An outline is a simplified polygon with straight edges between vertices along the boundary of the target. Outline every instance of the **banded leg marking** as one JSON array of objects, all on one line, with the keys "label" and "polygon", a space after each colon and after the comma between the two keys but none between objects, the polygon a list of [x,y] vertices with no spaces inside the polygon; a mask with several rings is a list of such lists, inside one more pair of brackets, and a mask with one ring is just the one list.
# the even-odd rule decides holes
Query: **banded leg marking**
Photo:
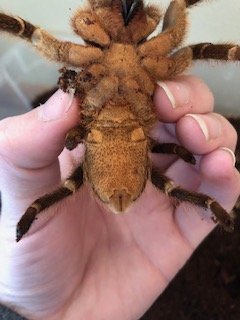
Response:
[{"label": "banded leg marking", "polygon": [[85,128],[81,125],[78,125],[70,130],[67,134],[65,141],[65,146],[68,150],[72,150],[76,148],[78,144],[80,144],[82,141],[86,133],[86,132]]},{"label": "banded leg marking", "polygon": [[180,187],[174,185],[174,184],[170,179],[165,176],[161,174],[155,169],[153,167],[151,178],[152,178],[152,182],[155,186],[166,194],[182,202],[188,202],[195,205],[205,209],[211,209],[212,213],[211,219],[215,222],[219,222],[225,230],[231,232],[234,228],[234,223],[233,219],[221,205],[215,200],[204,194],[199,193],[186,190]]},{"label": "banded leg marking", "polygon": [[23,236],[27,233],[31,226],[34,221],[42,211],[48,208],[54,204],[71,195],[79,189],[83,183],[83,171],[82,167],[78,167],[70,176],[65,182],[64,185],[59,188],[51,193],[45,195],[34,201],[30,207],[29,207],[21,218],[17,225],[16,240],[17,242],[20,241]]},{"label": "banded leg marking", "polygon": [[153,147],[151,150],[151,152],[155,153],[170,154],[175,154],[177,155],[186,162],[193,164],[197,163],[192,153],[182,146],[174,143],[166,143],[158,144],[155,142],[153,142]]},{"label": "banded leg marking", "polygon": [[187,8],[188,7],[190,7],[200,2],[203,2],[203,0],[185,0]]},{"label": "banded leg marking", "polygon": [[236,61],[240,60],[240,46],[233,44],[220,44],[204,43],[200,43],[189,47],[192,49],[193,56],[193,60],[202,59],[211,59],[231,61]]},{"label": "banded leg marking", "polygon": [[0,12],[0,31],[4,31],[24,39],[30,41],[34,47],[40,51],[44,56],[52,60],[57,61],[65,62],[78,67],[95,62],[102,60],[103,53],[101,49],[95,47],[89,46],[85,46],[66,41],[60,41],[52,36],[47,32],[40,28],[35,26],[19,17],[13,17]]},{"label": "banded leg marking", "polygon": [[5,31],[25,39],[31,41],[32,36],[36,28],[35,26],[24,20],[19,17],[15,17],[9,16],[3,13],[0,13],[0,29],[1,31]]}]

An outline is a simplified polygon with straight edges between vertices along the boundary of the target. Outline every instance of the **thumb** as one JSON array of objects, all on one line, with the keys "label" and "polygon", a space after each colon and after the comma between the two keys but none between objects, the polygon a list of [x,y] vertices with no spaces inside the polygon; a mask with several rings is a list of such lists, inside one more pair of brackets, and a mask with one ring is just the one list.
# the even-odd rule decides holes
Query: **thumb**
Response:
[{"label": "thumb", "polygon": [[[14,212],[19,216],[23,213],[27,205],[37,197],[47,192],[60,182],[60,172],[59,168],[58,157],[64,146],[64,141],[66,134],[71,128],[77,124],[77,101],[70,95],[58,90],[45,104],[25,114],[18,116],[5,119],[0,122],[0,186],[2,198],[2,219],[6,210],[10,215]],[[22,211],[19,213],[15,212]]]},{"label": "thumb", "polygon": [[14,166],[27,169],[35,169],[47,166],[55,161],[64,146],[64,139],[68,130],[76,124],[77,118],[77,104],[71,95],[65,93],[60,90],[58,90],[46,103],[35,109],[23,115],[4,119],[0,123],[0,157],[4,160],[10,161]]}]

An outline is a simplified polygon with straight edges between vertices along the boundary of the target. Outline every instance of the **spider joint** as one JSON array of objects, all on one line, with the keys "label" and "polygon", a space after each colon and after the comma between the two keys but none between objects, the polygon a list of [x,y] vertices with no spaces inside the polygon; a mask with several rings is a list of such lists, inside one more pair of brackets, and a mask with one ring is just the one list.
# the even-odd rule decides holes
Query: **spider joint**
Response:
[{"label": "spider joint", "polygon": [[77,188],[76,187],[75,182],[73,180],[69,179],[67,179],[64,183],[64,187],[73,193],[75,193]]},{"label": "spider joint", "polygon": [[18,21],[21,26],[21,30],[16,34],[19,36],[21,36],[24,32],[25,28],[25,24],[23,20],[19,17],[18,16],[14,16],[14,19]]},{"label": "spider joint", "polygon": [[234,60],[235,59],[238,48],[238,46],[233,46],[232,48],[228,50],[228,60]]},{"label": "spider joint", "polygon": [[169,180],[170,181],[167,181],[164,187],[164,191],[166,195],[171,195],[171,193],[175,188],[176,190],[176,186],[173,181]]}]

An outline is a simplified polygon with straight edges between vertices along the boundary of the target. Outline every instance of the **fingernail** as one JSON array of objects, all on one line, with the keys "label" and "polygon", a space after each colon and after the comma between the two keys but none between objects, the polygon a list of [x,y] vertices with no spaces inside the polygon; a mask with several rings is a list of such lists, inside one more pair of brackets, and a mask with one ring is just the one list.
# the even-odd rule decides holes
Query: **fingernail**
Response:
[{"label": "fingernail", "polygon": [[191,105],[190,92],[189,88],[185,85],[182,83],[180,83],[172,81],[173,82],[158,82],[158,84],[164,91],[170,103],[173,108],[190,106]]},{"label": "fingernail", "polygon": [[60,119],[65,116],[70,109],[71,107],[74,96],[74,92],[69,93],[71,94],[65,93],[61,90],[58,90],[57,92],[53,94],[47,102],[39,107],[38,110],[38,114],[39,118],[43,121],[54,121]]},{"label": "fingernail", "polygon": [[221,147],[220,149],[225,151],[229,154],[230,154],[232,158],[233,166],[234,168],[236,161],[236,157],[233,151],[230,149],[226,147]]},{"label": "fingernail", "polygon": [[174,97],[171,91],[165,82],[158,82],[158,84],[164,91],[166,95],[167,96],[170,103],[173,108],[176,108],[176,102]]},{"label": "fingernail", "polygon": [[185,116],[189,116],[193,118],[198,124],[206,140],[208,141],[210,140],[219,138],[222,134],[222,127],[220,119],[222,116],[212,113],[214,114],[208,115],[185,114],[187,115]]},{"label": "fingernail", "polygon": [[186,116],[188,116],[192,118],[196,121],[204,136],[206,140],[209,140],[209,131],[207,126],[204,120],[201,116],[194,114],[186,114]]}]

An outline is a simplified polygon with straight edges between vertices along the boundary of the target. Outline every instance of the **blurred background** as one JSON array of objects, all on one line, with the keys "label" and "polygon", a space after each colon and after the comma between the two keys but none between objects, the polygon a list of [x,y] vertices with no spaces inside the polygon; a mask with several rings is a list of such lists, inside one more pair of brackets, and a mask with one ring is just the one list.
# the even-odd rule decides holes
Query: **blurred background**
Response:
[{"label": "blurred background", "polygon": [[[31,103],[35,97],[54,86],[57,82],[59,65],[53,62],[50,62],[41,57],[28,43],[1,33],[0,36],[0,118],[25,112],[30,109]],[[240,0],[213,0],[206,1],[194,7],[189,10],[189,30],[187,38],[184,45],[200,42],[211,42],[222,43],[231,42],[240,43]],[[82,40],[73,33],[70,26],[70,18],[76,9],[82,5],[83,0],[72,0],[62,1],[60,5],[58,0],[44,1],[20,0],[0,0],[0,11],[10,14],[20,16],[34,24],[41,26],[57,37],[63,40],[71,40],[79,43]],[[222,63],[210,61],[210,63],[206,62],[197,62],[188,72],[199,76],[207,82],[214,93],[216,100],[217,109],[224,114],[240,114],[238,110],[240,107],[240,63]],[[165,10],[171,0],[154,0],[149,2],[159,5]]]}]

